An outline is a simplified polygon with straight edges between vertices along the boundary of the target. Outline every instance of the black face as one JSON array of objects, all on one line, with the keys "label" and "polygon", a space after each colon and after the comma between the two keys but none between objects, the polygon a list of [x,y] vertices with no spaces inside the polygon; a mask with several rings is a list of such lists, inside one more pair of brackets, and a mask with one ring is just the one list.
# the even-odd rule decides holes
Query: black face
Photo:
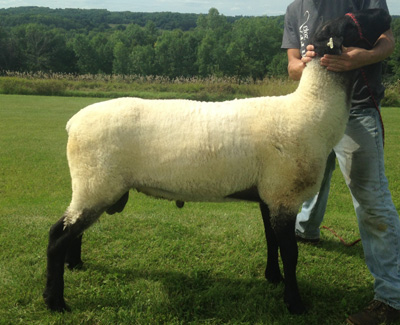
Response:
[{"label": "black face", "polygon": [[317,54],[318,56],[322,56],[325,54],[340,55],[342,52],[343,37],[339,36],[335,36],[334,37],[332,33],[327,32],[327,33],[320,34],[318,35],[319,37],[313,39],[314,50]]},{"label": "black face", "polygon": [[361,29],[361,36],[360,33],[359,28],[351,17],[345,16],[332,20],[323,25],[315,34],[311,42],[314,46],[315,52],[320,56],[328,54],[340,55],[342,46],[351,47],[349,46],[367,48],[371,48],[381,34],[388,30],[390,27],[391,17],[384,9],[369,9],[354,13],[355,20],[357,21]]}]

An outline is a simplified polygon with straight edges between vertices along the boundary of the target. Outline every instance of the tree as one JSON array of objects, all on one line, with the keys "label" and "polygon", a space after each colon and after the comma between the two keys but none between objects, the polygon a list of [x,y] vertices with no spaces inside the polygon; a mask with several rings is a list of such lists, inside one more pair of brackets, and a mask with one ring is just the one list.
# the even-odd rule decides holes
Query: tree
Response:
[{"label": "tree", "polygon": [[91,46],[89,37],[84,35],[77,35],[73,42],[73,48],[77,58],[77,65],[79,72],[83,74],[90,73],[98,73],[98,68],[97,58],[94,54],[96,50]]},{"label": "tree", "polygon": [[94,53],[96,58],[97,67],[97,71],[94,73],[98,73],[111,74],[112,72],[113,60],[114,56],[113,55],[114,45],[107,33],[95,33],[90,42],[91,47],[94,49]]},{"label": "tree", "polygon": [[0,71],[5,70],[16,71],[21,70],[21,64],[22,60],[20,51],[19,51],[17,43],[15,38],[6,30],[0,26],[0,49],[2,49],[0,52]]},{"label": "tree", "polygon": [[280,52],[280,48],[282,32],[275,22],[267,17],[257,17],[252,19],[242,18],[234,23],[232,35],[232,41],[229,47],[229,53],[233,56],[232,67],[230,73],[241,77],[251,76],[254,79],[262,79],[267,75],[270,64],[276,54]]},{"label": "tree", "polygon": [[25,71],[40,71],[69,72],[73,68],[70,61],[74,61],[74,54],[70,47],[67,46],[65,38],[59,29],[48,29],[46,26],[37,24],[29,24],[17,27],[13,31],[13,37],[15,40],[18,54],[17,55],[20,61],[20,70]]},{"label": "tree", "polygon": [[399,37],[396,42],[395,49],[394,51],[387,61],[387,63],[390,69],[390,79],[394,81],[399,80],[400,80],[400,37]]},{"label": "tree", "polygon": [[196,30],[201,40],[198,48],[197,59],[196,63],[199,68],[199,74],[203,76],[212,75],[224,75],[227,70],[229,70],[229,58],[227,54],[227,50],[230,38],[231,27],[224,16],[220,15],[217,9],[211,8],[207,16],[201,15],[197,22],[198,26]]},{"label": "tree", "polygon": [[394,81],[399,80],[400,80],[400,27],[400,18],[392,20],[392,26],[393,34],[394,34],[396,38],[395,49],[391,56],[387,59],[388,71],[384,71],[386,72],[390,75],[390,79]]},{"label": "tree", "polygon": [[[180,76],[208,76],[212,75],[259,79],[269,76],[287,76],[287,63],[285,55],[280,48],[284,21],[284,16],[270,17],[225,17],[212,7],[206,15],[163,13],[153,13],[109,12],[105,10],[60,9],[31,7],[0,9],[0,70],[73,72],[84,73],[106,73],[154,75],[159,74],[173,78]],[[400,79],[400,17],[393,17],[392,28],[397,40],[395,50],[391,57],[384,61],[384,81],[395,81]]]},{"label": "tree", "polygon": [[153,22],[148,22],[144,28],[136,24],[129,24],[124,31],[117,31],[112,37],[114,44],[114,49],[113,72],[121,74],[139,74],[144,75],[154,74],[158,72],[156,67],[154,46],[159,33]]},{"label": "tree", "polygon": [[113,52],[114,59],[113,60],[113,73],[118,74],[128,74],[130,69],[130,66],[129,49],[123,42],[119,41],[118,40],[114,47]]},{"label": "tree", "polygon": [[159,74],[159,69],[158,71],[155,54],[155,49],[150,45],[145,45],[143,46],[137,46],[133,48],[129,56],[129,70],[128,70],[130,74],[147,75],[155,75]]},{"label": "tree", "polygon": [[287,77],[288,75],[288,61],[287,57],[286,52],[282,51],[279,51],[273,58],[269,65],[267,67],[267,71],[268,71],[267,75],[270,77]]},{"label": "tree", "polygon": [[158,39],[155,46],[155,52],[160,74],[165,75],[171,78],[175,78],[181,76],[193,76],[198,71],[195,67],[196,60],[195,51],[195,40],[186,32],[179,30],[175,30],[173,31],[164,31],[162,35]]},{"label": "tree", "polygon": [[77,65],[80,73],[90,73],[94,74],[99,73],[111,74],[113,70],[114,48],[114,44],[105,33],[91,33],[89,36],[78,34],[73,41],[73,46],[77,59]]}]

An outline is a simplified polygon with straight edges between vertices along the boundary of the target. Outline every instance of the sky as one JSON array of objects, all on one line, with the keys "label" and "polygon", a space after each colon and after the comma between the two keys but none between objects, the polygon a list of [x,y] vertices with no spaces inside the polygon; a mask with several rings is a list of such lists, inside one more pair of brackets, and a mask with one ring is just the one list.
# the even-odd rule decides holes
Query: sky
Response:
[{"label": "sky", "polygon": [[[55,0],[51,1],[41,0],[0,0],[0,8],[6,8],[24,6],[38,6],[54,8],[69,8],[92,9],[106,9],[110,11],[152,12],[163,12],[167,11],[171,12],[190,13],[208,13],[210,8],[216,8],[220,14],[227,16],[259,16],[263,15],[272,16],[281,15],[285,13],[287,5],[293,0],[217,0],[213,1],[209,0]],[[400,0],[387,0],[389,10],[392,15],[400,15]]]}]

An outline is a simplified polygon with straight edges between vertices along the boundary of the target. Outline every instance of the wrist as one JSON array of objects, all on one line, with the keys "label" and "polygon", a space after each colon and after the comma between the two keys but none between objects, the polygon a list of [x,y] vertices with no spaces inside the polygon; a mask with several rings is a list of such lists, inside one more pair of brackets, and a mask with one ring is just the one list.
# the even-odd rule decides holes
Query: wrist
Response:
[{"label": "wrist", "polygon": [[300,80],[302,73],[305,67],[305,63],[301,60],[297,60],[294,62],[290,62],[288,66],[288,70],[289,78],[296,81]]}]

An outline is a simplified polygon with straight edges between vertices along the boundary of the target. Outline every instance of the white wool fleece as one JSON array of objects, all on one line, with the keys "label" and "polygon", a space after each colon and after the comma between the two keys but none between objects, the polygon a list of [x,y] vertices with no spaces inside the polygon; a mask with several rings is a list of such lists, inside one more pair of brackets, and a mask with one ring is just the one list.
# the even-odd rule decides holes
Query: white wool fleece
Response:
[{"label": "white wool fleece", "polygon": [[[67,125],[69,137],[67,150],[73,189],[73,198],[69,209],[71,213],[94,208],[103,209],[112,204],[131,187],[147,194],[172,200],[193,201],[224,201],[228,195],[256,186],[262,199],[268,204],[273,216],[282,210],[296,211],[302,202],[318,190],[324,169],[327,156],[333,147],[342,137],[348,117],[348,99],[342,84],[335,79],[337,75],[328,72],[314,59],[305,69],[298,89],[290,95],[277,97],[265,97],[210,103],[185,100],[146,100],[135,98],[122,98],[94,104],[83,109],[70,119]],[[75,219],[66,222],[74,223]]]}]

